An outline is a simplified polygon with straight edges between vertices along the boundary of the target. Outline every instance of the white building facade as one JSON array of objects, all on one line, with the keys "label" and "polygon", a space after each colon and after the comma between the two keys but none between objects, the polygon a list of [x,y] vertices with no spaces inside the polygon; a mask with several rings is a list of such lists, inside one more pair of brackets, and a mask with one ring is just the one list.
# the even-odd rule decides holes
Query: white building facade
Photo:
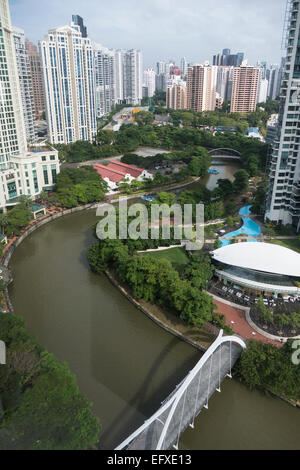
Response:
[{"label": "white building facade", "polygon": [[33,92],[29,61],[25,45],[25,38],[24,31],[19,28],[13,27],[13,33],[17,66],[20,84],[21,97],[24,116],[24,119],[27,141],[31,142],[35,141],[34,118],[35,118]]},{"label": "white building facade", "polygon": [[148,68],[144,71],[143,76],[143,86],[147,88],[147,96],[151,98],[154,96],[155,92],[156,81],[156,77],[155,70],[152,68]]},{"label": "white building facade", "polygon": [[50,29],[44,40],[39,43],[44,84],[48,130],[51,143],[60,144],[66,144],[80,140],[93,141],[97,130],[96,121],[96,83],[94,54],[90,38],[83,38],[79,26],[73,25]]},{"label": "white building facade", "polygon": [[269,177],[270,178],[268,195],[266,205],[265,219],[284,224],[292,224],[300,230],[300,152],[299,148],[300,136],[299,124],[300,114],[300,50],[298,45],[300,40],[300,20],[299,1],[292,0],[288,2],[289,9],[288,14],[289,20],[289,24],[286,41],[287,53],[280,94],[280,110],[279,114],[278,125],[272,147],[272,152]]},{"label": "white building facade", "polygon": [[95,44],[93,45],[95,57],[96,83],[96,107],[97,119],[111,112],[117,102],[116,77],[116,62],[115,57],[116,55],[114,50],[110,50],[100,45]]},{"label": "white building facade", "polygon": [[123,98],[126,104],[135,105],[140,105],[142,98],[142,82],[143,78],[142,73],[142,55],[141,51],[132,49],[123,53]]},{"label": "white building facade", "polygon": [[[11,24],[8,0],[0,0],[0,53],[2,61],[0,71],[1,94],[0,107],[0,207],[2,211],[18,203],[18,196],[25,195],[35,198],[43,189],[51,189],[55,183],[56,177],[60,170],[60,166],[57,151],[51,148],[41,147],[28,150],[19,78],[16,59],[14,38]],[[44,180],[44,171],[48,172],[48,179]]]}]

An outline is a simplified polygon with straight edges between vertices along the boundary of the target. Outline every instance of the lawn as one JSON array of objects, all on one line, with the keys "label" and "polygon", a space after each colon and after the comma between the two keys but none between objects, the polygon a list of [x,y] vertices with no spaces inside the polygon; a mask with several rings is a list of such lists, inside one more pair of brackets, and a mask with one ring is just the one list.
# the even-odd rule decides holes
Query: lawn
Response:
[{"label": "lawn", "polygon": [[186,253],[186,252],[185,248],[177,247],[176,248],[172,248],[167,250],[151,252],[149,253],[148,254],[160,259],[165,259],[169,260],[172,264],[177,265],[185,265],[188,263],[189,259]]},{"label": "lawn", "polygon": [[271,243],[283,246],[299,253],[300,253],[300,241],[297,239],[286,239],[282,240],[279,239],[275,240],[271,240]]}]

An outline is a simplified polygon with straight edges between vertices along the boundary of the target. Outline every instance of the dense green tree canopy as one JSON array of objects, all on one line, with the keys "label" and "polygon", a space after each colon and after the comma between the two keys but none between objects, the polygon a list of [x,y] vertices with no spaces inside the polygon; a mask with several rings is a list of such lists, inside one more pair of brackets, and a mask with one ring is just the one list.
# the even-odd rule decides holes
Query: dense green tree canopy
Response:
[{"label": "dense green tree canopy", "polygon": [[24,320],[14,315],[0,313],[0,322],[1,340],[5,341],[7,354],[7,365],[0,367],[0,401],[5,415],[0,418],[0,446],[2,450],[87,450],[96,444],[99,439],[99,422],[92,414],[91,406],[83,396],[79,393],[75,378],[71,373],[67,365],[61,363],[51,354],[45,351],[25,329]]}]

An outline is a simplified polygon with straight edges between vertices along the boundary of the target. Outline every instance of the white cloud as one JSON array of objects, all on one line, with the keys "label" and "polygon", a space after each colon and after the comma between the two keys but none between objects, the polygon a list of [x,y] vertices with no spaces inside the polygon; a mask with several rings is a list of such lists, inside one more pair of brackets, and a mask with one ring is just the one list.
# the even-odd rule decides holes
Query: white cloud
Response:
[{"label": "white cloud", "polygon": [[109,47],[130,48],[139,48],[143,50],[145,65],[151,65],[160,59],[179,58],[185,55],[189,60],[199,62],[211,59],[212,55],[227,47],[236,52],[243,50],[251,63],[264,59],[270,62],[277,62],[283,53],[280,49],[285,4],[285,0],[217,0],[92,0],[17,0],[10,0],[13,24],[23,28],[30,39],[36,42],[44,36],[48,29],[60,25],[69,23],[72,14],[80,14],[84,19],[92,39]]}]

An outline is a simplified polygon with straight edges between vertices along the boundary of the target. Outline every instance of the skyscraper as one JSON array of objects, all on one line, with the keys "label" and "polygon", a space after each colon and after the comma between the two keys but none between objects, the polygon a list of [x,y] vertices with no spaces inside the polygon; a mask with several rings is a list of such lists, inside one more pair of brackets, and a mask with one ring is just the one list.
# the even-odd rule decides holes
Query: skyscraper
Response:
[{"label": "skyscraper", "polygon": [[162,91],[166,92],[167,87],[167,83],[169,76],[169,74],[165,73],[160,73],[162,74],[156,75],[156,81],[155,85],[156,91]]},{"label": "skyscraper", "polygon": [[155,82],[156,76],[155,72],[153,68],[148,68],[144,71],[143,76],[143,87],[144,85],[147,89],[147,96],[151,98],[152,97],[154,96],[155,90]]},{"label": "skyscraper", "polygon": [[233,86],[232,91],[231,108],[231,112],[238,112],[245,113],[252,112],[256,110],[259,82],[260,75],[260,71],[258,67],[244,66],[234,68]]},{"label": "skyscraper", "polygon": [[77,15],[72,15],[72,25],[74,25],[79,26],[81,34],[82,34],[82,38],[86,38],[88,37],[86,25],[85,27],[83,19],[81,16]]},{"label": "skyscraper", "polygon": [[181,82],[180,84],[174,84],[170,86],[168,86],[167,91],[166,100],[167,108],[176,110],[187,109],[187,90],[185,82]]},{"label": "skyscraper", "polygon": [[97,117],[99,118],[111,112],[113,107],[116,103],[116,75],[115,52],[114,50],[110,50],[100,45],[93,44],[93,46],[95,53],[96,81],[96,101]]},{"label": "skyscraper", "polygon": [[123,74],[124,64],[124,57],[125,51],[121,50],[116,50],[115,53],[115,66],[116,98],[116,103],[120,104],[123,102],[124,98],[124,82],[123,78],[124,72]]},{"label": "skyscraper", "polygon": [[216,107],[216,93],[217,71],[217,67],[205,65],[195,65],[188,68],[187,102],[187,109],[199,112],[207,110],[213,111]]},{"label": "skyscraper", "polygon": [[268,84],[268,80],[265,78],[261,78],[259,82],[259,86],[257,99],[257,103],[265,103],[267,100]]},{"label": "skyscraper", "polygon": [[0,78],[1,88],[0,115],[0,207],[2,211],[18,203],[19,195],[26,195],[32,198],[38,196],[42,189],[51,189],[56,180],[56,176],[60,169],[57,151],[49,147],[42,146],[28,149],[27,144],[19,76],[16,58],[14,35],[11,24],[8,0],[0,0],[0,53],[1,57]]},{"label": "skyscraper", "polygon": [[127,104],[136,105],[140,105],[142,98],[142,55],[141,51],[132,49],[128,51],[124,51],[123,56],[123,87],[124,99]]},{"label": "skyscraper", "polygon": [[187,61],[185,57],[184,56],[181,60],[180,64],[180,68],[182,72],[182,78],[183,76],[184,80],[187,75],[188,66]]},{"label": "skyscraper", "polygon": [[279,223],[292,224],[300,230],[300,155],[299,150],[300,132],[299,128],[300,108],[300,50],[298,45],[300,40],[300,22],[299,1],[289,0],[287,3],[289,23],[287,30],[286,44],[287,50],[286,60],[281,87],[280,98],[280,102],[279,122],[277,134],[272,146],[272,153],[270,165],[270,175],[269,190],[266,205],[265,219]]},{"label": "skyscraper", "polygon": [[166,63],[163,61],[158,61],[156,67],[156,71],[157,75],[164,74],[166,71]]},{"label": "skyscraper", "polygon": [[231,101],[232,87],[233,75],[234,69],[233,67],[223,66],[219,66],[217,69],[217,79],[216,90],[217,92],[224,101]]},{"label": "skyscraper", "polygon": [[268,89],[268,98],[272,100],[276,100],[279,96],[282,75],[282,71],[281,67],[277,64],[272,64],[269,69],[268,72],[268,78],[269,82]]},{"label": "skyscraper", "polygon": [[222,53],[223,54],[218,54],[213,56],[213,65],[220,66],[232,66],[237,67],[241,66],[244,60],[244,53],[240,52],[236,54],[231,54],[231,53],[230,49],[224,49]]},{"label": "skyscraper", "polygon": [[85,140],[92,141],[97,131],[96,120],[96,110],[95,69],[94,54],[91,42],[88,38],[83,38],[79,26],[64,26],[49,30],[44,40],[40,41],[40,46],[45,95],[47,118],[50,141],[57,144],[74,142],[78,140]]},{"label": "skyscraper", "polygon": [[33,91],[29,60],[25,46],[25,40],[24,31],[19,28],[13,27],[13,35],[15,48],[17,67],[19,78],[22,103],[27,142],[31,142],[35,140],[34,119],[34,106]]},{"label": "skyscraper", "polygon": [[42,116],[45,110],[44,95],[42,77],[40,57],[38,49],[34,44],[27,40],[26,39],[25,45],[29,62],[30,72],[32,87],[34,107],[35,119],[41,119]]},{"label": "skyscraper", "polygon": [[11,156],[21,154],[25,152],[27,148],[26,133],[24,121],[20,85],[16,61],[15,46],[10,17],[8,0],[1,0],[0,5],[0,18],[1,22],[0,49],[2,60],[0,70],[1,93],[0,108],[0,169],[10,168],[11,164]]}]

